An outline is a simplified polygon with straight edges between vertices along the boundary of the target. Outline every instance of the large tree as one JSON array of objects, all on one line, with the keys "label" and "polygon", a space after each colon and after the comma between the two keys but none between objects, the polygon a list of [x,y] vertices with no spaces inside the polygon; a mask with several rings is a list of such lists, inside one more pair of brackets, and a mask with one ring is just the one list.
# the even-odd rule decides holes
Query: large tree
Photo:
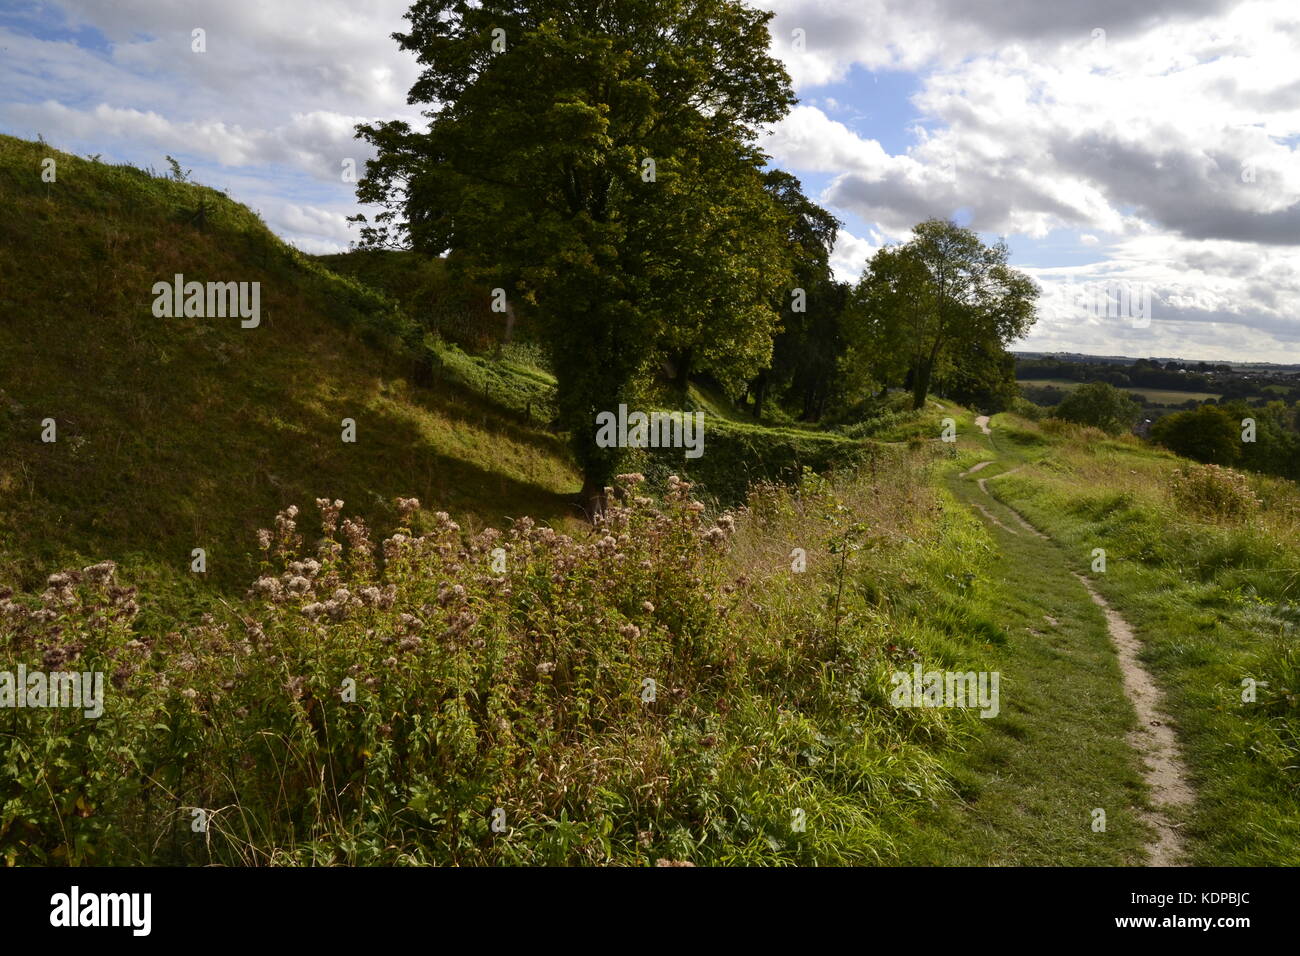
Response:
[{"label": "large tree", "polygon": [[797,177],[775,168],[765,173],[766,188],[784,211],[786,226],[786,245],[792,260],[792,288],[782,289],[779,304],[781,329],[774,341],[771,365],[748,384],[755,418],[761,418],[766,399],[771,392],[785,397],[805,420],[819,419],[836,385],[839,360],[844,348],[840,323],[848,286],[836,282],[828,261],[842,222],[805,196]]},{"label": "large tree", "polygon": [[896,245],[882,247],[871,259],[865,272],[850,292],[845,311],[845,333],[850,343],[843,372],[859,386],[868,384],[883,387],[902,385],[915,367],[926,324],[934,309],[934,293],[922,261],[907,246]]},{"label": "large tree", "polygon": [[620,452],[595,446],[595,415],[632,396],[640,378],[670,351],[729,355],[738,375],[750,376],[767,363],[777,316],[771,306],[776,290],[790,281],[781,255],[780,211],[764,189],[763,156],[753,145],[760,127],[781,118],[793,102],[789,77],[769,52],[768,14],[730,0],[418,0],[407,14],[411,29],[394,37],[424,67],[408,99],[429,106],[425,132],[398,121],[358,127],[378,151],[358,189],[361,200],[387,207],[362,233],[370,244],[395,241],[448,258],[461,273],[507,289],[515,307],[533,312],[550,346],[558,383],[558,406],[584,474],[583,503],[598,511]]},{"label": "large tree", "polygon": [[1026,333],[1033,322],[1037,288],[1028,277],[1007,265],[1009,250],[1003,241],[987,246],[976,233],[950,221],[931,219],[917,225],[908,243],[881,249],[872,259],[851,298],[850,312],[855,325],[854,336],[859,351],[871,357],[884,384],[891,384],[904,369],[913,394],[913,408],[921,408],[936,372],[972,350],[956,348],[978,340],[985,358]]}]

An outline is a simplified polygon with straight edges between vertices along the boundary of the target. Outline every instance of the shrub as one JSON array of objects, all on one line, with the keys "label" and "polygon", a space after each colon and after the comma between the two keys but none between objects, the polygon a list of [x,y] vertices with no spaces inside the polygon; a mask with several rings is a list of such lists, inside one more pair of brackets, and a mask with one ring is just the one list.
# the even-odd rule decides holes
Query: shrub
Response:
[{"label": "shrub", "polygon": [[1141,410],[1139,404],[1110,384],[1102,382],[1081,384],[1073,390],[1060,402],[1055,411],[1056,416],[1067,421],[1098,428],[1110,435],[1118,434],[1128,429],[1136,420]]},{"label": "shrub", "polygon": [[1031,421],[1037,422],[1042,420],[1046,412],[1044,408],[1022,397],[1017,397],[1013,401],[1010,409],[1014,414]]},{"label": "shrub", "polygon": [[1172,497],[1181,510],[1194,515],[1215,519],[1239,519],[1257,510],[1261,503],[1251,488],[1245,475],[1234,470],[1211,464],[1176,468],[1169,476],[1169,486]]},{"label": "shrub", "polygon": [[[836,484],[805,474],[797,488],[772,484],[756,490],[752,507],[710,518],[685,481],[670,477],[661,503],[641,493],[639,475],[620,476],[615,503],[588,537],[576,539],[522,517],[507,531],[466,532],[441,511],[425,521],[414,499],[399,500],[400,528],[377,544],[361,521],[341,519],[342,501],[319,500],[319,532],[304,546],[297,507],[286,508],[258,538],[265,564],[246,601],[224,621],[208,617],[154,639],[136,631],[134,590],[116,585],[111,564],[54,576],[38,599],[0,593],[0,649],[8,665],[111,673],[103,717],[93,720],[53,707],[7,712],[0,755],[0,856],[11,864],[139,864],[648,863],[658,859],[802,863],[879,861],[889,848],[882,822],[943,788],[940,766],[925,746],[944,744],[960,715],[889,706],[887,675],[928,648],[915,626],[881,616],[892,601],[934,601],[954,574],[922,571],[940,526],[913,462],[883,462],[846,500]],[[791,837],[791,805],[837,822]],[[807,574],[789,573],[793,546],[809,549]],[[844,577],[849,573],[871,583],[871,608]],[[508,833],[491,829],[498,809]]]},{"label": "shrub", "polygon": [[1179,455],[1204,463],[1228,466],[1239,461],[1242,446],[1239,423],[1225,410],[1215,405],[1206,404],[1191,411],[1178,412],[1161,418],[1152,425],[1149,438]]},{"label": "shrub", "polygon": [[713,501],[728,505],[743,503],[750,485],[768,481],[797,483],[805,468],[819,472],[846,471],[869,462],[881,450],[874,442],[791,428],[779,429],[729,422],[711,416],[706,418],[705,435],[706,453],[696,459],[684,459],[681,449],[644,449],[629,456],[628,461],[658,485],[671,472],[677,472],[697,483],[697,490]]}]

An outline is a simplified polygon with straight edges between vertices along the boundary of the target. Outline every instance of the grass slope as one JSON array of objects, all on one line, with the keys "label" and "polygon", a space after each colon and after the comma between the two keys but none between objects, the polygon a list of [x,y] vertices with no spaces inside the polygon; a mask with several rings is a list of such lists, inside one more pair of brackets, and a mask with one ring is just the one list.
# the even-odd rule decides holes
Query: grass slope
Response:
[{"label": "grass slope", "polygon": [[[0,579],[29,586],[57,567],[113,557],[135,579],[183,604],[207,590],[206,582],[242,592],[256,572],[254,532],[287,504],[307,505],[318,496],[339,497],[368,518],[388,517],[394,496],[407,494],[481,524],[521,514],[556,518],[567,511],[563,495],[580,484],[561,441],[533,419],[504,409],[496,394],[459,383],[482,366],[448,350],[450,372],[426,389],[408,385],[411,324],[388,298],[330,271],[281,243],[251,211],[211,189],[155,177],[138,169],[83,160],[38,144],[0,136],[0,356]],[[244,330],[236,318],[154,318],[152,285],[177,273],[198,281],[260,281],[262,325]],[[189,571],[192,548],[208,551],[205,581]],[[57,161],[57,182],[41,182],[41,161],[48,156]],[[341,441],[343,418],[356,420],[356,444]],[[57,442],[41,442],[42,420],[57,422]]]},{"label": "grass slope", "polygon": [[[1006,414],[995,419],[994,442],[1024,468],[987,486],[1060,543],[1074,569],[1088,574],[1097,590],[1132,623],[1145,648],[1141,658],[1161,686],[1199,797],[1185,831],[1192,863],[1203,865],[1295,865],[1300,862],[1300,750],[1300,656],[1296,653],[1297,589],[1300,585],[1300,493],[1290,481],[1254,476],[1248,479],[1263,503],[1248,517],[1232,519],[1194,511],[1171,495],[1170,476],[1187,462],[1129,439],[1108,439],[1096,430],[1035,425]],[[1090,572],[1097,547],[1105,550],[1105,573]],[[1244,700],[1246,680],[1256,682],[1255,700]]]},{"label": "grass slope", "polygon": [[[0,138],[0,581],[20,586],[0,619],[6,649],[32,666],[74,634],[85,663],[113,671],[114,703],[102,722],[64,721],[56,708],[15,710],[0,755],[0,852],[8,862],[133,863],[763,863],[1122,864],[1142,861],[1142,777],[1123,736],[1133,723],[1101,615],[1072,576],[1103,546],[1110,564],[1096,585],[1137,627],[1184,746],[1200,797],[1186,824],[1194,863],[1296,863],[1299,837],[1295,635],[1300,499],[1291,483],[1252,478],[1264,504],[1249,522],[1190,515],[1166,490],[1177,460],[1128,440],[999,415],[991,439],[978,435],[969,411],[939,401],[829,432],[753,425],[704,388],[690,396],[710,416],[709,452],[693,470],[711,497],[739,497],[749,479],[798,476],[805,465],[837,467],[833,480],[805,473],[794,489],[761,484],[735,516],[717,515],[678,490],[659,503],[637,496],[608,528],[566,536],[524,521],[502,536],[475,527],[521,514],[561,524],[578,477],[545,420],[553,381],[522,348],[487,359],[428,335],[409,317],[440,267],[403,258],[378,260],[374,289],[287,248],[248,210],[213,191]],[[889,679],[919,661],[925,668],[1002,673],[1001,715],[892,706]],[[191,279],[262,282],[262,326],[245,330],[236,319],[154,318],[151,286],[177,272]],[[303,543],[287,545],[254,600],[240,597],[259,569],[254,533],[288,504],[302,505]],[[327,495],[396,537],[363,544],[352,525],[319,548],[309,502]],[[142,618],[132,620],[132,595],[89,577],[39,593],[50,570],[108,559],[139,589]],[[1014,533],[1015,517],[956,472],[990,458],[991,488],[1055,540]],[[226,807],[210,840],[192,840],[185,807]],[[488,812],[501,806],[512,823],[508,839],[488,830]],[[418,495],[426,512],[398,518],[395,496]],[[363,277],[371,259],[338,257],[333,266]],[[964,437],[955,448],[935,440],[948,417]],[[208,550],[207,575],[188,571],[194,547]],[[1242,678],[1259,682],[1258,702],[1240,701]],[[40,181],[44,157],[58,159],[58,182]],[[341,419],[356,420],[357,443],[340,441]],[[357,677],[355,702],[337,693],[344,676]],[[43,419],[56,420],[58,441],[41,442]],[[1107,810],[1106,833],[1090,828],[1094,808]],[[642,695],[649,676],[660,690],[650,707]]]}]

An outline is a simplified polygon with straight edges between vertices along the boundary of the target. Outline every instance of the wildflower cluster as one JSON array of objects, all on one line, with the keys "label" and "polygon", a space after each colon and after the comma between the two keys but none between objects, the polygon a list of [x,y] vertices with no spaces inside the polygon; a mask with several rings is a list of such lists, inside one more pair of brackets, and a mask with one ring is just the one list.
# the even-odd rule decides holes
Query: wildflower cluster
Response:
[{"label": "wildflower cluster", "polygon": [[[8,658],[53,668],[100,666],[112,675],[102,718],[92,723],[59,711],[21,712],[0,768],[0,801],[8,808],[0,848],[10,862],[287,863],[535,863],[681,860],[748,843],[742,818],[760,817],[784,834],[789,810],[765,796],[812,785],[805,755],[838,735],[883,735],[881,747],[853,745],[844,758],[866,773],[864,762],[905,747],[914,722],[940,718],[885,712],[875,688],[885,665],[872,648],[877,636],[822,600],[823,582],[789,573],[784,550],[751,566],[736,563],[764,540],[751,508],[714,514],[691,495],[691,483],[672,475],[658,499],[645,491],[643,475],[624,474],[606,491],[609,505],[594,526],[572,534],[521,517],[505,529],[464,530],[444,512],[428,513],[413,497],[396,500],[397,528],[379,540],[337,500],[317,499],[315,519],[287,506],[257,537],[264,563],[242,603],[192,622],[140,625],[134,589],[118,586],[111,562],[53,575],[38,597],[0,592],[0,646]],[[822,526],[821,511],[844,508],[829,485],[797,498],[769,488],[761,510]],[[769,840],[762,852],[793,861],[804,850]],[[495,811],[505,814],[508,835],[488,826]],[[193,809],[203,808],[204,833],[190,829]],[[710,805],[746,806],[713,818]],[[787,594],[775,609],[754,597]]]}]

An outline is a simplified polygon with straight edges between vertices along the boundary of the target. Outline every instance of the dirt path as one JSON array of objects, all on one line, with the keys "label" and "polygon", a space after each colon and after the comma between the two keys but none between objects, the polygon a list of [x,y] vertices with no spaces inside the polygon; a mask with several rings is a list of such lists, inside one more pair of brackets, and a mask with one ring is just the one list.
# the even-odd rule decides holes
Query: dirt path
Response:
[{"label": "dirt path", "polygon": [[987,520],[1011,534],[1018,534],[1015,530],[1005,525],[982,505],[975,503],[975,506]]},{"label": "dirt path", "polygon": [[990,416],[982,415],[975,418],[975,423],[981,430],[984,435],[991,435],[991,430],[989,426],[990,420]]},{"label": "dirt path", "polygon": [[1122,672],[1125,692],[1137,713],[1140,726],[1129,737],[1130,744],[1144,757],[1144,776],[1150,788],[1154,810],[1144,815],[1157,834],[1155,841],[1148,846],[1150,866],[1178,865],[1183,853],[1183,840],[1169,813],[1173,808],[1191,805],[1194,797],[1179,745],[1163,711],[1161,692],[1139,658],[1141,644],[1127,621],[1109,605],[1084,576],[1075,574],[1091,598],[1105,613]]},{"label": "dirt path", "polygon": [[[1024,530],[1041,539],[1048,539],[1048,536],[1029,523],[1019,512],[1003,503],[1003,505],[1013,518]],[[994,479],[1004,477],[1019,471],[1018,467],[986,479],[978,479],[977,483],[981,490],[986,495],[993,498],[987,487],[987,482]]]},{"label": "dirt path", "polygon": [[[1192,804],[1195,796],[1177,738],[1168,724],[1163,707],[1163,694],[1139,658],[1142,646],[1130,624],[1104,600],[1086,577],[1075,572],[1075,576],[1093,601],[1104,612],[1110,637],[1121,671],[1124,693],[1137,715],[1139,728],[1128,735],[1129,745],[1142,757],[1144,778],[1150,789],[1152,809],[1140,815],[1155,831],[1156,837],[1147,844],[1147,866],[1181,865],[1185,844],[1174,820],[1174,810]],[[1049,537],[1032,525],[1015,509],[993,497],[986,485],[992,479],[981,478],[976,480],[981,491],[1007,511],[1021,526],[1040,538]],[[978,510],[996,525],[1014,533],[982,506],[976,503]],[[982,416],[975,421],[987,435],[988,417]],[[1002,477],[1020,469],[1016,468],[993,477]],[[982,462],[964,476],[991,462]]]}]

